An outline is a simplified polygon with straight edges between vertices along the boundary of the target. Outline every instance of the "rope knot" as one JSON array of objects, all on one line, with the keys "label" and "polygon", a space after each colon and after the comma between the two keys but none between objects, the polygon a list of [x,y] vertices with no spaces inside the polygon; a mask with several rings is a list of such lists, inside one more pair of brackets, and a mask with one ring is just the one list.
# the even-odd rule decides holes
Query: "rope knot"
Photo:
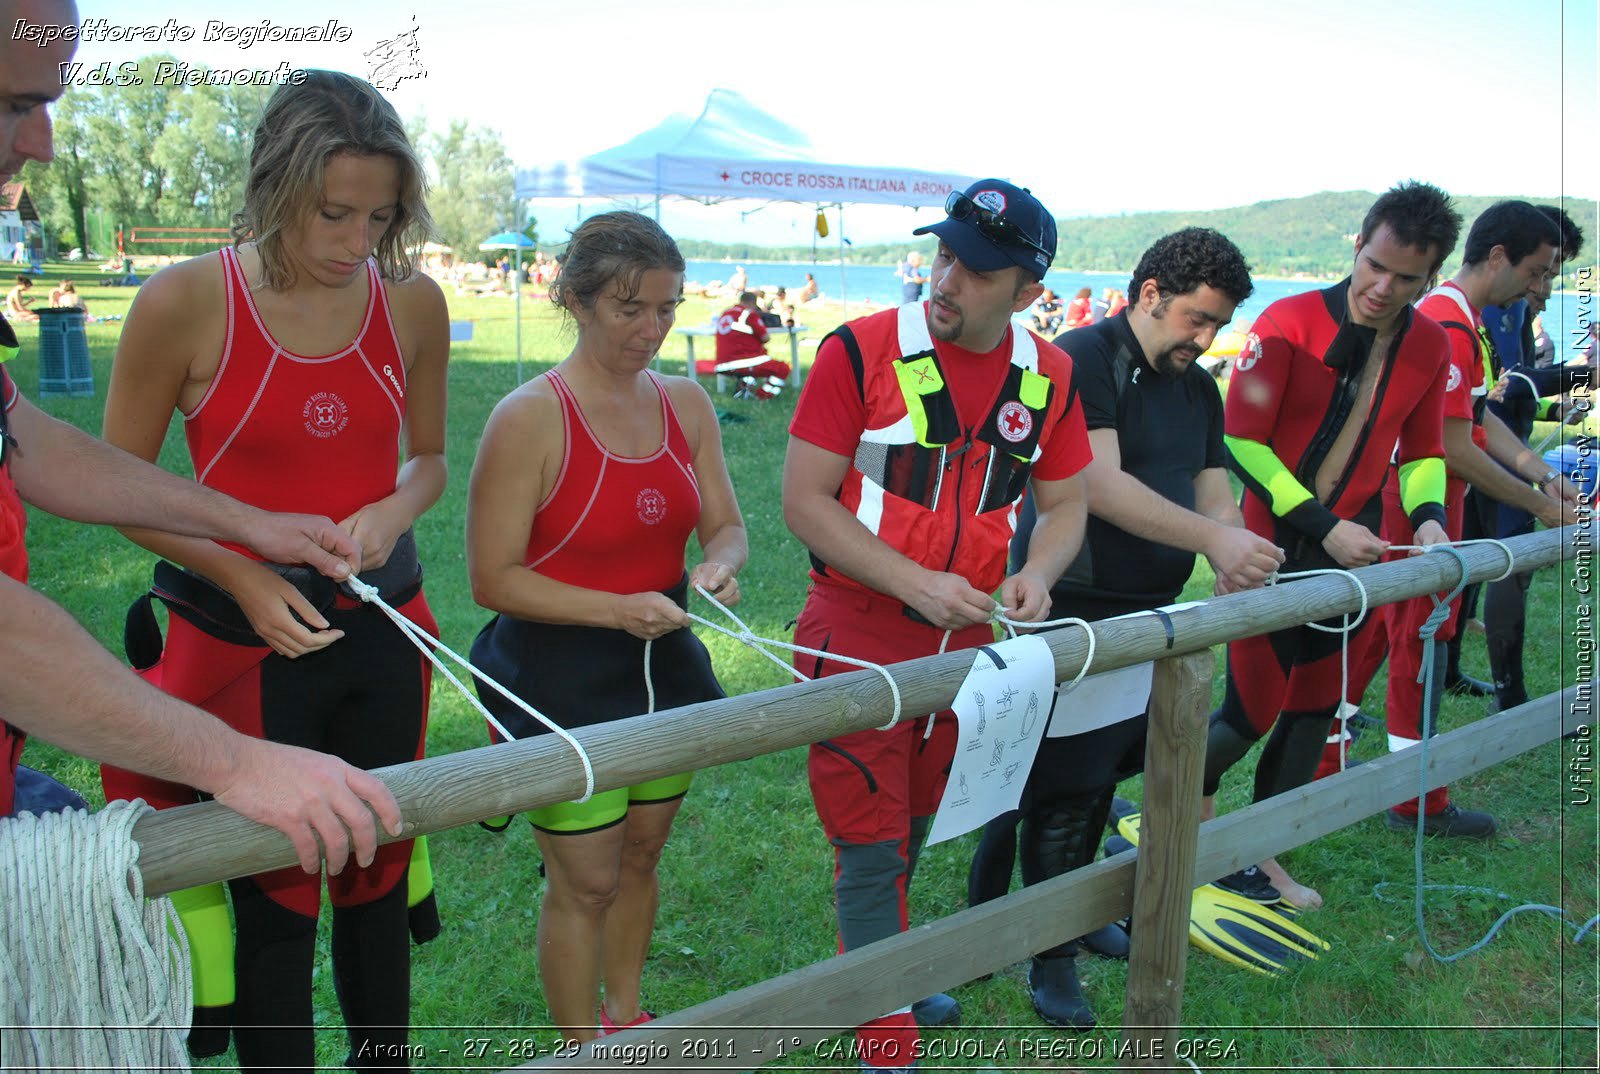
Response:
[{"label": "rope knot", "polygon": [[343,582],[352,595],[367,603],[373,603],[379,596],[379,590],[374,586],[367,583],[352,575]]}]

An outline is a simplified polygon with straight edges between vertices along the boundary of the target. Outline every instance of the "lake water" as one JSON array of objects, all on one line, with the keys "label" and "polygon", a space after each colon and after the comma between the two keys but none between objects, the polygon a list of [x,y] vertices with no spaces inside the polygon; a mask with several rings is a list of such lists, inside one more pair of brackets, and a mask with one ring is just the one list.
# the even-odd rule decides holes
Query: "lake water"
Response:
[{"label": "lake water", "polygon": [[[750,286],[757,288],[783,286],[795,293],[804,285],[806,273],[813,272],[824,297],[837,300],[842,294],[851,302],[868,301],[883,305],[899,304],[901,288],[895,265],[846,265],[843,280],[839,264],[744,262]],[[1260,279],[1256,281],[1253,295],[1236,310],[1233,326],[1249,325],[1272,301],[1326,285],[1317,281]],[[1089,287],[1097,297],[1106,286],[1127,290],[1129,273],[1081,272],[1053,270],[1044,278],[1045,285],[1067,300],[1082,287]],[[1555,339],[1561,354],[1571,354],[1579,323],[1580,306],[1576,292],[1555,292],[1544,320],[1553,337],[1558,323],[1562,331]],[[738,265],[734,262],[691,260],[687,262],[686,279],[703,284],[715,280],[726,281]],[[1591,295],[1584,320],[1592,317],[1595,306]]]}]

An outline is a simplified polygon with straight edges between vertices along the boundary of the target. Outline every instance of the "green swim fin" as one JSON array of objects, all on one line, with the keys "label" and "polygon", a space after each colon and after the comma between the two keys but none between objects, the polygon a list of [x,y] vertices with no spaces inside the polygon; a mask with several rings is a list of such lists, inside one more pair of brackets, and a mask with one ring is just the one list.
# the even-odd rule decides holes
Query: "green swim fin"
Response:
[{"label": "green swim fin", "polygon": [[1274,975],[1300,962],[1317,959],[1331,945],[1275,910],[1207,883],[1196,889],[1192,897],[1189,935],[1192,945],[1227,962],[1264,975]]}]

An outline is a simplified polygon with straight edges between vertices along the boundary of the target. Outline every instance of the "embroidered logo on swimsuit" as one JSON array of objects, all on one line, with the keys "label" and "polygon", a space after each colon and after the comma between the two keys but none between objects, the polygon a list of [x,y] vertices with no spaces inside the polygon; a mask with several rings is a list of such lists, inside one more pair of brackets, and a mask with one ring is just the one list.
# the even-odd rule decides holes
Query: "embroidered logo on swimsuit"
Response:
[{"label": "embroidered logo on swimsuit", "polygon": [[997,214],[1003,214],[1006,208],[1007,202],[1003,192],[996,190],[984,190],[973,196],[971,200],[980,206]]},{"label": "embroidered logo on swimsuit", "polygon": [[1452,392],[1458,389],[1461,385],[1463,381],[1463,376],[1460,369],[1453,361],[1449,366],[1449,373],[1447,381],[1447,392]]},{"label": "embroidered logo on swimsuit", "polygon": [[395,374],[392,365],[385,364],[382,370],[383,374],[387,377],[397,394],[403,397],[405,393]]},{"label": "embroidered logo on swimsuit", "polygon": [[997,416],[998,429],[1002,437],[1012,443],[1017,443],[1027,438],[1033,427],[1033,416],[1026,406],[1014,400],[1002,405]]},{"label": "embroidered logo on swimsuit", "polygon": [[1260,338],[1253,332],[1247,334],[1245,342],[1238,354],[1235,364],[1235,371],[1247,371],[1255,365],[1260,353]]},{"label": "embroidered logo on swimsuit", "polygon": [[338,394],[330,392],[317,392],[310,396],[302,409],[305,430],[316,438],[327,439],[337,435],[345,429],[349,420],[348,406]]},{"label": "embroidered logo on swimsuit", "polygon": [[654,488],[643,488],[636,497],[636,508],[640,521],[647,525],[657,525],[665,519],[667,512],[667,500],[663,493]]}]

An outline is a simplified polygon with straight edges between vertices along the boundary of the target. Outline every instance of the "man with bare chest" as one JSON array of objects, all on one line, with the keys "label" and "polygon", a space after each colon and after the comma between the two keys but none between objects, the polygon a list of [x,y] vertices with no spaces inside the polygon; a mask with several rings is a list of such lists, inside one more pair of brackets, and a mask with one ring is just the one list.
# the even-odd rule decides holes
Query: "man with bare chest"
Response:
[{"label": "man with bare chest", "polygon": [[[1225,443],[1245,489],[1241,505],[1246,526],[1285,549],[1284,571],[1364,566],[1376,562],[1387,546],[1377,535],[1391,448],[1398,461],[1398,492],[1418,545],[1444,542],[1445,476],[1443,431],[1448,345],[1443,329],[1410,308],[1456,243],[1461,221],[1444,192],[1426,184],[1406,182],[1379,198],[1360,227],[1352,276],[1329,288],[1279,300],[1257,319],[1236,364],[1225,409]],[[1257,765],[1253,799],[1259,801],[1311,781],[1340,700],[1341,636],[1302,626],[1230,643],[1224,703],[1211,717],[1205,778],[1206,816],[1223,774],[1263,736],[1272,733]],[[1286,902],[1298,906],[1318,906],[1322,899],[1269,859],[1261,867]],[[1370,617],[1349,641],[1359,647]]]}]

